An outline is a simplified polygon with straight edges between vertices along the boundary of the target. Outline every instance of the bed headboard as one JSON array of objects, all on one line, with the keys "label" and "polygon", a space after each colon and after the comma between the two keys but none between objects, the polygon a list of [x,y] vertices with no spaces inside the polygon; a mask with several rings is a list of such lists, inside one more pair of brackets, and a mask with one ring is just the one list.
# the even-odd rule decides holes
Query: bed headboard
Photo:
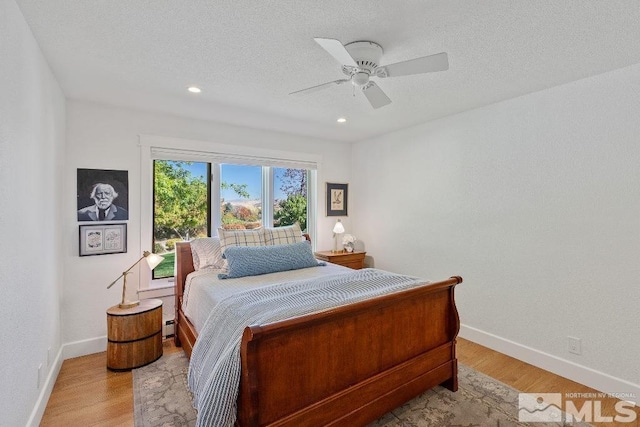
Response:
[{"label": "bed headboard", "polygon": [[175,246],[176,257],[175,258],[175,288],[176,304],[181,303],[181,299],[184,291],[185,282],[187,275],[195,270],[193,262],[191,247],[190,242],[177,242]]}]

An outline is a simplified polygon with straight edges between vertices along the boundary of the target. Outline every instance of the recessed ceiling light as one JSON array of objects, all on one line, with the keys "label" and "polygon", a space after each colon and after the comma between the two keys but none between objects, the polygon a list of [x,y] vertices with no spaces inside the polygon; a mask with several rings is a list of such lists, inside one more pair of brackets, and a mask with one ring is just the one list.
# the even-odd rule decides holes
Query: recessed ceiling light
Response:
[{"label": "recessed ceiling light", "polygon": [[200,93],[201,91],[201,89],[195,86],[190,86],[189,88],[188,86],[188,91],[192,93]]},{"label": "recessed ceiling light", "polygon": [[344,123],[348,120],[346,118],[342,117],[341,117],[337,119],[337,122],[340,123]]}]

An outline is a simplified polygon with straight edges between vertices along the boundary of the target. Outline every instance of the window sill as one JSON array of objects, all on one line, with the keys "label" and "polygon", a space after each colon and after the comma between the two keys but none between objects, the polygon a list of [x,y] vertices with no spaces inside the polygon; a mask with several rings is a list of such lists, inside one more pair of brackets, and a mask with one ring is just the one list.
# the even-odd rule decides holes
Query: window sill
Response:
[{"label": "window sill", "polygon": [[137,291],[140,298],[154,298],[174,295],[174,289],[175,287],[174,278],[168,278],[162,279],[152,280],[147,288],[141,288]]}]

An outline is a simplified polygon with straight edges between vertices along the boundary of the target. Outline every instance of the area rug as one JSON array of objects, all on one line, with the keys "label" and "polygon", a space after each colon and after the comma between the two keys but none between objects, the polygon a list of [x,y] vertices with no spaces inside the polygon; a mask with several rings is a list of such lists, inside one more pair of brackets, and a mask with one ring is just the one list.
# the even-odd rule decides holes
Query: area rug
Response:
[{"label": "area rug", "polygon": [[192,396],[187,385],[188,360],[182,351],[178,353],[166,354],[152,364],[133,370],[134,416],[134,426],[141,427],[195,426],[197,413],[192,404]]},{"label": "area rug", "polygon": [[[437,387],[424,393],[369,425],[369,427],[490,426],[502,427],[513,426],[562,426],[564,423],[545,423],[537,422],[530,424],[518,422],[518,391],[496,380],[463,365],[459,365],[459,390],[454,393],[442,387]],[[135,427],[144,427],[195,426],[197,414],[192,405],[192,397],[187,386],[188,361],[182,352],[164,356],[153,364],[133,370]],[[589,424],[576,423],[571,426],[584,426]]]}]

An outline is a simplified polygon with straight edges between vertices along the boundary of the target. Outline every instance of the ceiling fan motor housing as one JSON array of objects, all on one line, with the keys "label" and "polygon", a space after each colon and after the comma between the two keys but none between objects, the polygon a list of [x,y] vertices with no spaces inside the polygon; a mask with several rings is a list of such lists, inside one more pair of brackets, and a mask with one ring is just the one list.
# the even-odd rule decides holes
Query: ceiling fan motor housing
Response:
[{"label": "ceiling fan motor housing", "polygon": [[356,41],[345,45],[345,48],[358,65],[359,69],[366,70],[370,76],[379,65],[383,52],[382,47],[376,43],[369,41]]}]

